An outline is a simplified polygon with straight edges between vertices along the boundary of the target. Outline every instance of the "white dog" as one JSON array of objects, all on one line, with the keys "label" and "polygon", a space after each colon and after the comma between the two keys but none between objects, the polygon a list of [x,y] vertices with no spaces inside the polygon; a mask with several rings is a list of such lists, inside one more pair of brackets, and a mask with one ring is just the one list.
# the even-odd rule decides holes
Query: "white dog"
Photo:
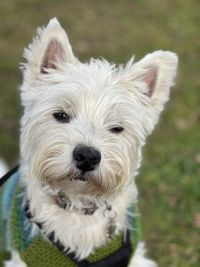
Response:
[{"label": "white dog", "polygon": [[140,241],[138,221],[137,200],[137,189],[135,183],[135,178],[141,163],[141,151],[147,137],[152,131],[159,118],[160,113],[169,97],[170,88],[174,82],[178,60],[175,53],[163,51],[157,51],[146,56],[138,62],[134,63],[133,57],[125,66],[118,66],[109,63],[103,59],[92,59],[86,63],[82,63],[74,56],[66,33],[56,19],[52,19],[46,28],[39,29],[36,37],[24,53],[26,63],[22,65],[23,73],[23,82],[20,88],[24,114],[21,121],[20,168],[10,178],[3,194],[13,198],[5,203],[5,196],[2,201],[2,206],[7,205],[3,219],[7,222],[5,243],[8,249],[12,250],[12,258],[5,262],[5,266],[14,267],[58,267],[62,266],[121,267],[156,267],[156,263],[146,258],[144,246]]}]

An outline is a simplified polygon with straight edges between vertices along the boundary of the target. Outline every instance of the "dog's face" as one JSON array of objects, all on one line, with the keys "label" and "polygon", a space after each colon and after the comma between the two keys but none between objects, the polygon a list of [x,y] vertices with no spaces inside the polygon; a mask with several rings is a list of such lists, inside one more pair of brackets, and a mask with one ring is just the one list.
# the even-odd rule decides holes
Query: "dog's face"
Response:
[{"label": "dog's face", "polygon": [[134,64],[132,59],[125,67],[117,67],[104,60],[92,60],[88,63],[84,64],[78,61],[74,56],[66,34],[56,19],[52,19],[45,29],[39,29],[38,36],[25,52],[27,62],[24,66],[24,79],[21,88],[22,103],[26,109],[22,120],[21,139],[21,153],[22,159],[30,168],[33,179],[54,191],[63,191],[72,194],[107,195],[117,192],[129,183],[140,163],[141,148],[145,141],[145,137],[150,134],[158,120],[159,114],[163,108],[164,103],[168,100],[169,89],[172,84],[176,73],[177,61],[176,55],[170,52],[158,51],[148,55],[140,61]]}]

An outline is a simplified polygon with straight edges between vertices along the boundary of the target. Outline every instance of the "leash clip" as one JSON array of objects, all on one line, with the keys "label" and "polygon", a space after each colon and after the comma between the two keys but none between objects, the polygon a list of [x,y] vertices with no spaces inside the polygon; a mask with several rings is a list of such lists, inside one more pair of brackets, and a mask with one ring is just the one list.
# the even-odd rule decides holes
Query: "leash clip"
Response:
[{"label": "leash clip", "polygon": [[106,207],[104,211],[104,216],[108,218],[107,229],[106,235],[109,240],[111,240],[115,234],[116,230],[116,224],[115,220],[117,215],[116,211],[113,210],[111,205],[110,205],[106,202],[105,201]]}]

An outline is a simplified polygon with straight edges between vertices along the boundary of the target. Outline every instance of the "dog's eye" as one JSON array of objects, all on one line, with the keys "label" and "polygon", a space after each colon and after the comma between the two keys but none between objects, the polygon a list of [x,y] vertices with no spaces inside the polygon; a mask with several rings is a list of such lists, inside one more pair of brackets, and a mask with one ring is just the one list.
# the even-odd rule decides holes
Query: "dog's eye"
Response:
[{"label": "dog's eye", "polygon": [[117,133],[115,134],[121,133],[124,129],[124,128],[120,126],[115,126],[117,127],[110,128],[109,131],[113,133]]},{"label": "dog's eye", "polygon": [[58,121],[62,123],[69,123],[71,118],[70,115],[62,111],[57,112],[53,113],[53,117]]}]

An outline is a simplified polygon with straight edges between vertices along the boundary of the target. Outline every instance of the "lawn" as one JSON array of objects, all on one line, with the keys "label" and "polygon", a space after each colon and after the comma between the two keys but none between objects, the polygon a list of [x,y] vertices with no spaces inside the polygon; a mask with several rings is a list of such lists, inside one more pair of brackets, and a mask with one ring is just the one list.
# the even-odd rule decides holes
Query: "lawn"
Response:
[{"label": "lawn", "polygon": [[18,147],[19,120],[21,112],[18,88],[21,81],[21,75],[18,68],[24,46],[28,44],[35,33],[35,29],[40,25],[45,25],[51,17],[57,16],[68,33],[76,55],[83,61],[91,57],[104,57],[119,64],[125,62],[135,53],[137,60],[149,52],[160,49],[171,50],[178,54],[180,62],[177,84],[171,94],[171,100],[167,105],[159,124],[152,135],[147,141],[147,145],[144,150],[144,159],[140,174],[137,179],[140,192],[140,205],[145,238],[147,242],[150,255],[158,262],[161,267],[200,267],[200,261],[200,154],[200,34],[200,2],[196,0],[156,0],[152,1],[144,0],[101,0],[69,1],[59,0],[55,1],[23,0],[0,0],[0,7],[0,154],[12,166],[18,162]]}]

